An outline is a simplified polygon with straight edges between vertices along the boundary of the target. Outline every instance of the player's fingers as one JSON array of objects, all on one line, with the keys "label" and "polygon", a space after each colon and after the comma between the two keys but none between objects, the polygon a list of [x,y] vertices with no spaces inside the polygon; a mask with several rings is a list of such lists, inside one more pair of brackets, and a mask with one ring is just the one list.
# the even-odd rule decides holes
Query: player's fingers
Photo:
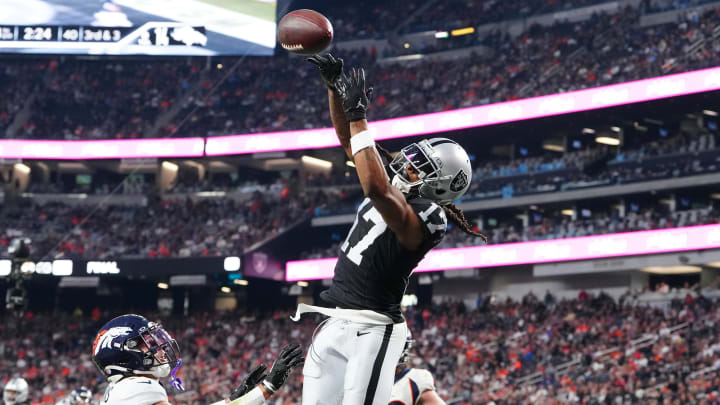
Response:
[{"label": "player's fingers", "polygon": [[298,344],[297,346],[293,348],[293,350],[286,354],[288,355],[284,356],[288,359],[293,359],[291,358],[297,357],[302,355],[302,349],[301,349]]},{"label": "player's fingers", "polygon": [[368,101],[371,101],[372,99],[373,91],[374,91],[373,87],[369,87],[366,91],[366,95],[368,99]]},{"label": "player's fingers", "polygon": [[337,62],[340,66],[341,70],[344,64],[344,62],[342,58],[338,58],[337,61]]},{"label": "player's fingers", "polygon": [[365,81],[366,77],[364,68],[360,68],[359,73],[359,83],[358,83],[363,89],[365,86]]},{"label": "player's fingers", "polygon": [[310,62],[310,63],[319,67],[321,64],[318,60],[316,56],[312,56],[314,57],[310,57],[306,58],[306,61]]},{"label": "player's fingers", "polygon": [[284,358],[286,358],[290,357],[292,353],[298,350],[299,350],[300,345],[296,343],[292,343],[285,346],[281,351],[280,356]]},{"label": "player's fingers", "polygon": [[304,364],[304,360],[306,360],[302,357],[298,357],[291,362],[289,364],[289,368],[292,369],[293,369]]},{"label": "player's fingers", "polygon": [[326,60],[332,64],[335,64],[336,62],[336,61],[332,54],[328,53],[325,58],[326,58]]},{"label": "player's fingers", "polygon": [[254,379],[257,375],[261,375],[264,374],[267,368],[268,367],[263,364],[261,364],[253,370],[250,374]]}]

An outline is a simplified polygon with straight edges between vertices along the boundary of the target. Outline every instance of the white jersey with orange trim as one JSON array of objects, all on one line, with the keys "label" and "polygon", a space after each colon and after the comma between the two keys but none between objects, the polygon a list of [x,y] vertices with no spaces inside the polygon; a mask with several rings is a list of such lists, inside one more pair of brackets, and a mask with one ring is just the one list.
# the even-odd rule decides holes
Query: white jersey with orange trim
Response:
[{"label": "white jersey with orange trim", "polygon": [[145,377],[126,377],[115,383],[112,383],[108,386],[100,403],[102,405],[153,405],[160,402],[169,402],[168,396],[164,387],[160,384],[158,380]]},{"label": "white jersey with orange trim", "polygon": [[429,371],[422,369],[410,368],[404,370],[396,376],[389,405],[416,405],[422,393],[431,390],[435,390],[433,375]]}]

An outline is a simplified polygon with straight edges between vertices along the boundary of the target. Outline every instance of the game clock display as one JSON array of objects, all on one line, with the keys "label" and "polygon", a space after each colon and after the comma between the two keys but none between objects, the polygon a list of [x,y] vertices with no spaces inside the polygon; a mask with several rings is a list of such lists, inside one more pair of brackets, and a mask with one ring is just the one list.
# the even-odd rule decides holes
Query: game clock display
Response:
[{"label": "game clock display", "polygon": [[[204,27],[183,25],[175,23],[157,23],[155,24],[147,24],[143,29],[128,27],[61,26],[0,26],[0,41],[22,42],[91,43],[113,43],[129,45],[150,46],[195,46],[202,47],[207,45],[207,38]],[[24,49],[33,45],[21,44]],[[41,46],[47,47],[48,43]]]},{"label": "game clock display", "polygon": [[276,16],[276,2],[272,0],[178,0],[3,0],[0,10],[0,53],[50,54],[135,55],[176,55],[199,56],[230,55],[273,55],[275,46]]}]

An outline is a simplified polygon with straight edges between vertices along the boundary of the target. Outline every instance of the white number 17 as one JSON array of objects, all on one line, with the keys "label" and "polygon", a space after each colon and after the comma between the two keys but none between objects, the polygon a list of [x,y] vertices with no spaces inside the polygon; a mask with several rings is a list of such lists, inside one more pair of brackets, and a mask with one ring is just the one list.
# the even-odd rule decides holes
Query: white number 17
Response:
[{"label": "white number 17", "polygon": [[[355,220],[346,240],[341,247],[341,251],[345,252],[349,260],[359,266],[363,258],[363,254],[368,247],[387,229],[387,225],[379,212],[373,207],[361,216],[364,220],[373,224],[369,231],[357,242],[355,246],[349,247],[349,241],[358,223],[359,215]],[[359,209],[360,210],[370,201],[366,200]]]}]

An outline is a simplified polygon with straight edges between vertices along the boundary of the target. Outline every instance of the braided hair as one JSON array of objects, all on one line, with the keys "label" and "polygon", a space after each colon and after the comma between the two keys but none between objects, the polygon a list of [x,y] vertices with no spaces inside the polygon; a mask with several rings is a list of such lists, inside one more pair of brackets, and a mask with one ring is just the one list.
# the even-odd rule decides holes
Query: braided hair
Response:
[{"label": "braided hair", "polygon": [[488,244],[488,237],[481,233],[474,231],[472,227],[468,222],[464,215],[463,211],[453,204],[450,203],[442,206],[448,218],[467,234],[473,235],[482,239],[484,243]]},{"label": "braided hair", "polygon": [[[473,228],[466,219],[462,210],[450,202],[450,204],[442,205],[442,207],[445,212],[447,217],[464,232],[468,234],[473,235],[482,239],[484,243],[488,244],[488,237],[481,233],[474,231]],[[380,145],[376,144],[375,146],[381,157],[387,160],[387,164],[392,161],[394,157],[392,153]]]}]

